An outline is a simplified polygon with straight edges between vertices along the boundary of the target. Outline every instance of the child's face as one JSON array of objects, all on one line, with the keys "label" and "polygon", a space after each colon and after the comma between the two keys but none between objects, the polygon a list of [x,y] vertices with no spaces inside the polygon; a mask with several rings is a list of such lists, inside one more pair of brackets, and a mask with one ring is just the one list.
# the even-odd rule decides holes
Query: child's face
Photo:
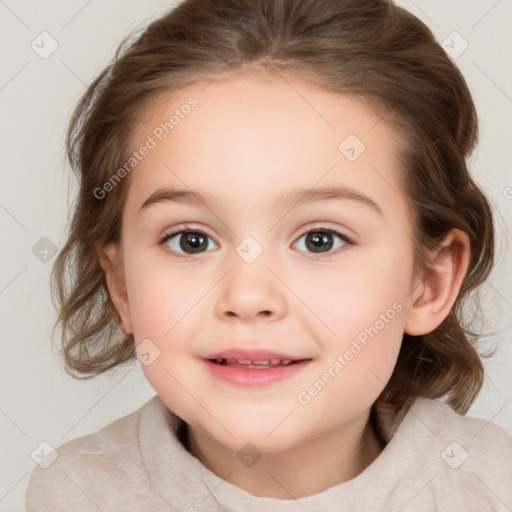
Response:
[{"label": "child's face", "polygon": [[[196,428],[235,451],[250,441],[262,451],[285,449],[367,419],[369,409],[390,378],[396,362],[410,305],[410,292],[414,286],[412,236],[405,195],[400,186],[396,135],[375,113],[354,99],[297,83],[237,77],[228,80],[197,84],[170,95],[152,109],[136,129],[134,148],[139,148],[151,139],[156,143],[133,169],[123,218],[122,259],[129,305],[123,317],[124,328],[134,332],[136,344],[144,343],[143,369],[148,380],[168,407]],[[211,355],[235,349],[263,351],[260,355],[241,354],[233,359],[280,359],[279,354],[305,362],[280,368],[254,369],[221,366],[207,360]],[[293,191],[317,192],[327,187],[355,191],[368,199],[311,196],[311,200],[297,204]],[[156,191],[182,190],[187,194],[175,201],[162,199],[140,208]],[[169,119],[175,109],[180,109],[179,121],[168,134],[156,128]],[[205,231],[206,235],[176,236],[160,244],[164,236],[185,229]],[[350,244],[326,230],[339,231],[354,242]],[[181,108],[192,95],[197,101],[195,108]],[[205,197],[206,205],[192,199],[192,192]]]}]

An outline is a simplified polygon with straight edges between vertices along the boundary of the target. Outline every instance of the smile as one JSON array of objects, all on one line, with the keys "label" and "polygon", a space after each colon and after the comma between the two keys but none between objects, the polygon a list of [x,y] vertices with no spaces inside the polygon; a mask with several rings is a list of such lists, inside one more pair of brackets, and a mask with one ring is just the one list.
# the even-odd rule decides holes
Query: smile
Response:
[{"label": "smile", "polygon": [[301,361],[296,360],[285,359],[255,360],[244,360],[228,359],[218,358],[210,362],[225,366],[245,368],[254,369],[266,369],[278,366],[286,366],[291,364],[295,364]]},{"label": "smile", "polygon": [[293,377],[306,368],[313,360],[309,358],[305,358],[261,350],[234,349],[209,355],[202,359],[210,374],[215,379],[237,386],[252,388],[262,388],[271,386]]}]

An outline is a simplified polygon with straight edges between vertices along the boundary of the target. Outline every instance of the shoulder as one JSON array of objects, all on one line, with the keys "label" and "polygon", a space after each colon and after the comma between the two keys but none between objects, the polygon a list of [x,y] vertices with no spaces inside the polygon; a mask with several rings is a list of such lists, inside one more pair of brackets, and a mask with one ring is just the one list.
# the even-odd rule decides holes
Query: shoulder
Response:
[{"label": "shoulder", "polygon": [[459,414],[447,404],[439,400],[418,398],[411,409],[420,421],[423,420],[433,433],[441,439],[453,438],[454,442],[464,443],[466,450],[471,449],[473,456],[479,459],[488,458],[492,455],[495,461],[501,460],[512,465],[512,436],[502,427],[489,420]]},{"label": "shoulder", "polygon": [[99,502],[109,495],[130,495],[133,500],[135,494],[147,486],[147,475],[142,465],[138,440],[140,422],[142,417],[157,413],[159,409],[158,397],[154,397],[139,409],[111,423],[94,433],[67,442],[57,447],[55,451],[46,455],[31,473],[26,493],[26,502],[27,512],[43,510],[98,510]]},{"label": "shoulder", "polygon": [[412,415],[416,432],[420,432],[422,444],[418,446],[423,464],[431,470],[433,491],[442,502],[452,503],[454,496],[467,501],[468,505],[472,502],[500,507],[504,504],[512,508],[512,437],[506,430],[491,421],[459,414],[445,403],[439,400],[420,398],[415,401],[408,416]]}]

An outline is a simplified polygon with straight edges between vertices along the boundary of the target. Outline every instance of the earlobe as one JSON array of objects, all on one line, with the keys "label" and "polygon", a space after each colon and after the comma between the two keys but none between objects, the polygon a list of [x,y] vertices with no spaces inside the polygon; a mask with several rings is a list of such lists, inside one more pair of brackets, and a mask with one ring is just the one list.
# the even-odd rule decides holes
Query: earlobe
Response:
[{"label": "earlobe", "polygon": [[118,315],[121,331],[126,335],[132,334],[133,330],[129,308],[128,298],[122,265],[122,256],[119,244],[110,243],[101,248],[96,249],[98,256],[100,265],[105,273],[106,280],[110,296]]},{"label": "earlobe", "polygon": [[406,319],[404,330],[407,334],[415,336],[429,333],[438,327],[448,315],[457,297],[464,278],[468,269],[470,257],[470,243],[467,234],[458,229],[452,229],[443,241],[441,246],[436,252],[431,263],[431,269],[416,286],[413,290],[411,304]]}]

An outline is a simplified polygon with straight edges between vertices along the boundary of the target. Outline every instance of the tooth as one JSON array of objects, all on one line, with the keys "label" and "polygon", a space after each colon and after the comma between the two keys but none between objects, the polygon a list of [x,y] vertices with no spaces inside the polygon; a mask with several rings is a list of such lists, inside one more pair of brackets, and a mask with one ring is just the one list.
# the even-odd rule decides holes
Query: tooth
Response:
[{"label": "tooth", "polygon": [[287,365],[291,363],[291,360],[282,360],[282,364],[285,365]]},{"label": "tooth", "polygon": [[255,364],[258,365],[267,365],[269,364],[269,360],[256,360],[252,362]]},{"label": "tooth", "polygon": [[226,364],[230,364],[235,363],[238,361],[235,359],[225,359]]},{"label": "tooth", "polygon": [[221,364],[222,364],[223,359],[222,358],[218,358],[214,360],[216,362],[214,363]]},{"label": "tooth", "polygon": [[276,364],[280,363],[281,359],[271,359],[270,362],[272,365],[276,365]]},{"label": "tooth", "polygon": [[241,364],[251,364],[252,361],[250,360],[239,360],[237,361]]}]

